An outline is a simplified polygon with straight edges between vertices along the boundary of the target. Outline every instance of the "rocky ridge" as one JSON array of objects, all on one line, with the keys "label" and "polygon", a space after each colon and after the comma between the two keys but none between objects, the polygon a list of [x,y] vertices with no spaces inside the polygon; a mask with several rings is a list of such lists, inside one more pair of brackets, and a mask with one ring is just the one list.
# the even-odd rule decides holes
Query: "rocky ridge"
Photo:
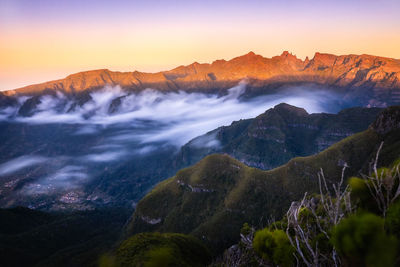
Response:
[{"label": "rocky ridge", "polygon": [[280,55],[270,58],[266,58],[253,52],[228,60],[216,60],[210,64],[206,63],[201,64],[196,62],[187,66],[180,66],[171,70],[157,73],[131,72],[115,72],[105,69],[86,71],[70,75],[63,79],[28,86],[3,92],[6,96],[17,94],[31,94],[40,93],[47,90],[58,90],[68,93],[76,93],[87,90],[91,90],[109,85],[118,85],[127,90],[138,91],[147,88],[152,88],[167,91],[181,90],[194,91],[220,91],[234,86],[242,80],[246,80],[251,89],[266,91],[287,84],[312,83],[332,87],[355,91],[359,88],[368,89],[368,93],[376,98],[391,99],[395,102],[400,100],[400,60],[369,55],[347,55],[337,56],[332,54],[316,53],[312,59],[301,60],[286,51]]}]

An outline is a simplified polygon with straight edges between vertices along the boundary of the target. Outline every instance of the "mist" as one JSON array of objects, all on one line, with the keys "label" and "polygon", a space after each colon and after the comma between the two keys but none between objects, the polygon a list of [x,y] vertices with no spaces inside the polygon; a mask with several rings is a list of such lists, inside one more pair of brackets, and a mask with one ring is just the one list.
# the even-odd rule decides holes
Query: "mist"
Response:
[{"label": "mist", "polygon": [[19,171],[32,166],[37,165],[46,161],[47,159],[46,157],[36,156],[31,156],[27,155],[25,156],[21,156],[0,164],[0,176],[9,175],[7,174],[12,174]]},{"label": "mist", "polygon": [[[278,94],[266,95],[245,100],[241,98],[246,89],[246,84],[243,82],[228,90],[226,95],[179,92],[173,92],[163,93],[159,91],[148,89],[136,94],[129,94],[125,92],[118,86],[105,88],[90,94],[91,99],[81,106],[75,104],[74,100],[69,99],[59,91],[55,96],[46,95],[41,97],[40,102],[33,111],[33,115],[29,117],[24,117],[16,115],[15,109],[5,109],[0,111],[0,119],[32,124],[50,124],[54,123],[77,124],[82,126],[74,133],[78,135],[87,135],[96,134],[106,128],[121,125],[132,127],[137,131],[135,135],[128,131],[112,137],[113,141],[134,141],[144,143],[165,142],[179,147],[195,137],[221,126],[229,124],[236,120],[255,117],[276,105],[283,102],[296,106],[305,108],[309,113],[339,111],[340,107],[334,103],[339,100],[340,96],[326,90],[311,91],[306,87],[293,87]],[[18,101],[22,104],[27,100],[25,96]]]},{"label": "mist", "polygon": [[24,186],[22,190],[21,189],[22,193],[27,195],[56,194],[62,191],[67,191],[75,189],[79,189],[87,180],[88,176],[86,172],[86,168],[82,166],[71,165],[67,165],[50,174]]},{"label": "mist", "polygon": [[[24,139],[27,145],[22,152],[26,155],[0,162],[0,186],[9,190],[11,185],[19,190],[18,199],[22,201],[24,197],[51,196],[63,203],[70,201],[85,202],[93,194],[97,196],[102,193],[85,192],[86,186],[90,184],[97,188],[97,182],[116,178],[131,182],[136,186],[135,181],[140,184],[147,181],[149,176],[156,181],[164,179],[159,173],[167,157],[172,158],[181,146],[192,140],[192,145],[199,147],[214,148],[220,145],[215,135],[208,135],[193,139],[221,126],[229,125],[234,121],[256,117],[274,106],[283,102],[306,109],[309,113],[322,112],[336,112],[341,110],[341,96],[323,88],[294,87],[283,90],[278,94],[269,94],[251,98],[245,97],[247,83],[243,82],[228,90],[225,95],[181,92],[163,92],[147,89],[139,93],[128,93],[117,86],[104,88],[98,91],[90,93],[90,98],[83,103],[79,99],[59,93],[41,96],[37,104],[32,107],[28,116],[19,115],[19,109],[30,99],[24,96],[19,98],[17,106],[0,109],[0,121],[20,125],[22,129],[40,129],[33,139]],[[118,168],[131,170],[121,176]],[[15,153],[21,153],[17,145]],[[113,175],[114,171],[118,173],[118,178]]]}]

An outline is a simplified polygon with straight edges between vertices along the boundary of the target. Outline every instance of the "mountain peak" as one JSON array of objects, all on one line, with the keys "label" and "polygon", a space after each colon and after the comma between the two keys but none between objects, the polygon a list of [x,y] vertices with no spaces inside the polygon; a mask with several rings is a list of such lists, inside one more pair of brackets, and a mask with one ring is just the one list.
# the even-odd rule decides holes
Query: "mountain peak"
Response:
[{"label": "mountain peak", "polygon": [[281,57],[288,58],[292,58],[297,59],[296,55],[293,55],[293,53],[287,51],[283,51],[281,55],[279,56]]},{"label": "mountain peak", "polygon": [[[135,72],[115,72],[105,69],[82,72],[70,75],[66,78],[7,91],[3,95],[26,94],[34,94],[43,92],[47,90],[58,90],[66,92],[77,92],[90,89],[101,88],[107,85],[117,85],[129,90],[141,90],[150,87],[159,90],[214,90],[218,88],[226,89],[234,86],[242,80],[251,77],[252,81],[257,87],[261,88],[277,82],[282,83],[288,82],[313,83],[324,84],[345,87],[349,85],[359,87],[369,84],[378,89],[400,89],[400,60],[364,55],[349,55],[339,56],[317,52],[311,60],[307,58],[303,61],[288,51],[284,51],[280,56],[266,58],[251,51],[246,54],[229,60],[217,60],[210,64],[196,62],[190,65],[178,67],[172,70],[154,73]],[[349,71],[354,68],[363,69],[362,73]],[[397,92],[391,99],[398,101]]]},{"label": "mountain peak", "polygon": [[94,70],[84,71],[68,75],[66,78],[66,79],[71,78],[82,76],[88,77],[93,76],[103,75],[111,72],[107,69],[96,69],[98,70]]},{"label": "mountain peak", "polygon": [[250,52],[242,56],[237,57],[238,59],[242,59],[251,60],[258,58],[262,58],[262,56],[256,54],[252,51],[250,51]]},{"label": "mountain peak", "polygon": [[274,106],[273,110],[280,112],[291,113],[301,116],[309,115],[308,114],[308,112],[303,108],[296,107],[286,103],[281,103],[275,106]]},{"label": "mountain peak", "polygon": [[312,60],[315,61],[320,61],[327,64],[332,64],[332,60],[333,61],[338,57],[332,54],[326,53],[324,53],[316,52]]}]

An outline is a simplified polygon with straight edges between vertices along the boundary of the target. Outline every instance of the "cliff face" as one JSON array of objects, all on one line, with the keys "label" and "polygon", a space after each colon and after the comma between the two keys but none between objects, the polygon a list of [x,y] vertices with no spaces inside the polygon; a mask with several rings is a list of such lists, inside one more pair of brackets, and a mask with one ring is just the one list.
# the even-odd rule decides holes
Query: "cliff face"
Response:
[{"label": "cliff face", "polygon": [[[308,114],[304,109],[285,104],[280,104],[253,119],[243,120],[234,122],[229,126],[223,126],[204,135],[197,137],[182,147],[175,161],[175,165],[180,168],[194,164],[207,155],[214,153],[225,153],[252,167],[264,169],[271,169],[287,162],[294,157],[311,155],[319,152],[350,135],[365,130],[375,119],[381,109],[377,108],[354,108],[346,109],[336,114],[328,114],[324,113]],[[209,143],[209,146],[199,145]]]},{"label": "cliff face", "polygon": [[275,84],[288,83],[315,83],[327,86],[339,87],[362,88],[372,89],[374,94],[388,94],[393,98],[400,100],[400,60],[367,55],[350,55],[338,56],[330,54],[316,53],[311,60],[302,60],[285,51],[281,55],[270,58],[265,58],[252,52],[242,56],[234,58],[228,61],[222,60],[217,60],[210,64],[200,64],[196,62],[187,66],[181,66],[169,71],[155,73],[131,72],[115,72],[105,69],[89,71],[73,74],[63,79],[42,83],[8,91],[4,94],[10,95],[17,94],[31,94],[41,92],[47,89],[54,90],[61,90],[65,92],[78,92],[102,87],[108,84],[113,85],[118,85],[127,90],[139,90],[151,87],[160,90],[200,90],[204,91],[229,88],[237,84],[240,80],[246,79],[251,87],[261,88]]}]

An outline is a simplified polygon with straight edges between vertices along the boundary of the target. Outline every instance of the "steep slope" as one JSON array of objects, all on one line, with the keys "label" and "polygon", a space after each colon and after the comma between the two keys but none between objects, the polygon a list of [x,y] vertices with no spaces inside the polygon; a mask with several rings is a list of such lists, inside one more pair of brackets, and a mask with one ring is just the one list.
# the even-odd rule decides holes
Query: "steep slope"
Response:
[{"label": "steep slope", "polygon": [[318,192],[317,174],[321,167],[329,181],[334,181],[340,178],[341,169],[345,163],[349,166],[346,172],[346,177],[356,174],[360,171],[367,172],[369,163],[374,156],[381,141],[385,142],[381,154],[380,163],[384,165],[390,164],[400,153],[400,107],[395,107],[384,110],[368,130],[351,136],[332,146],[317,155],[293,159],[286,164],[270,171],[265,171],[248,167],[240,162],[226,155],[211,155],[205,158],[195,165],[180,171],[173,177],[160,183],[139,202],[128,230],[129,234],[152,231],[190,233],[200,238],[218,253],[238,240],[239,230],[244,221],[262,227],[270,217],[280,218],[292,201],[300,199],[305,192]]},{"label": "steep slope", "polygon": [[252,52],[229,60],[217,60],[210,64],[200,64],[196,62],[187,66],[181,66],[169,71],[155,73],[129,72],[115,72],[105,69],[89,71],[73,74],[66,78],[7,91],[6,95],[21,94],[30,94],[41,93],[47,90],[53,91],[58,90],[65,92],[76,93],[103,87],[107,85],[119,85],[125,89],[135,91],[150,88],[162,90],[181,90],[211,92],[217,92],[232,87],[245,78],[249,84],[249,92],[256,93],[265,93],[287,84],[312,83],[323,85],[327,87],[341,88],[348,93],[350,98],[360,97],[364,100],[368,100],[373,105],[392,104],[400,102],[400,60],[368,55],[347,55],[339,56],[328,54],[316,53],[311,60],[302,60],[285,51],[282,55],[269,58],[265,58]]},{"label": "steep slope", "polygon": [[194,164],[207,155],[213,153],[226,153],[249,166],[264,169],[271,169],[285,163],[295,157],[312,155],[325,149],[344,138],[358,132],[365,130],[375,119],[381,108],[354,108],[346,109],[336,114],[328,114],[324,113],[308,114],[304,109],[285,104],[280,104],[253,119],[243,120],[234,122],[229,126],[223,126],[202,136],[197,137],[181,148],[180,152],[175,162],[176,166],[181,168]]}]

